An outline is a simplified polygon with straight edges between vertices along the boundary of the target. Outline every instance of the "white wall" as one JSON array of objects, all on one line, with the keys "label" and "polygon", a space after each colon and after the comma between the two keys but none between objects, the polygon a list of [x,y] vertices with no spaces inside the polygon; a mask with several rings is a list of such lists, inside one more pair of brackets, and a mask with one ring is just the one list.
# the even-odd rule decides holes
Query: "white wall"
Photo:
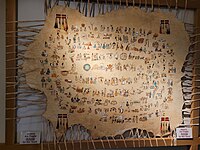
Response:
[{"label": "white wall", "polygon": [[32,19],[37,20],[43,19],[45,18],[44,11],[44,0],[18,0],[18,20],[34,20]]},{"label": "white wall", "polygon": [[[44,11],[44,0],[18,0],[18,20],[44,20],[45,16]],[[39,117],[34,117],[22,118],[18,121],[17,126],[17,141],[19,142],[20,137],[20,133],[24,131],[41,131],[42,129],[41,125],[42,123],[42,118],[38,116]],[[26,107],[18,109],[17,114],[18,117],[36,114],[40,115],[45,109],[38,106],[28,106],[30,107]],[[38,24],[42,24],[42,22],[38,23],[26,23],[20,24],[20,26],[24,26]],[[20,102],[18,102],[18,105],[26,105],[26,103]],[[20,35],[25,34],[31,34],[29,33],[19,33]],[[38,97],[36,93],[34,96],[34,97]],[[27,96],[27,103],[29,99]]]},{"label": "white wall", "polygon": [[0,0],[0,23],[1,21],[0,26],[0,58],[0,143],[4,143],[5,141],[5,0]]}]

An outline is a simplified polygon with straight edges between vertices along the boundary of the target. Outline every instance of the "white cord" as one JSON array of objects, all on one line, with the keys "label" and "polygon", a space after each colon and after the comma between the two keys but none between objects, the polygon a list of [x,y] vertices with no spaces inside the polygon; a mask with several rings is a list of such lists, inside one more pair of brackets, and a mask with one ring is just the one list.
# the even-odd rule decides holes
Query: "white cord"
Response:
[{"label": "white cord", "polygon": [[[149,138],[151,148],[152,147],[153,147],[150,135],[149,134],[147,130],[147,134]],[[157,140],[156,138],[156,142],[157,144]]]},{"label": "white cord", "polygon": [[108,142],[109,148],[111,149],[112,148],[110,142],[110,141],[107,136],[106,138]]},{"label": "white cord", "polygon": [[166,147],[167,145],[167,144],[164,138],[161,137],[161,138],[163,141],[165,145]]},{"label": "white cord", "polygon": [[185,21],[186,13],[188,2],[188,0],[185,0],[185,7],[184,14],[183,21]]},{"label": "white cord", "polygon": [[124,142],[125,148],[127,148],[127,145],[123,135],[121,135],[122,138]]},{"label": "white cord", "polygon": [[114,143],[116,147],[117,149],[118,147],[117,143],[114,137],[112,135],[113,141],[114,139]]},{"label": "white cord", "polygon": [[92,138],[91,139],[93,146],[93,148],[96,150],[96,147],[94,142]]},{"label": "white cord", "polygon": [[100,139],[103,149],[105,149],[105,146],[102,139]]}]

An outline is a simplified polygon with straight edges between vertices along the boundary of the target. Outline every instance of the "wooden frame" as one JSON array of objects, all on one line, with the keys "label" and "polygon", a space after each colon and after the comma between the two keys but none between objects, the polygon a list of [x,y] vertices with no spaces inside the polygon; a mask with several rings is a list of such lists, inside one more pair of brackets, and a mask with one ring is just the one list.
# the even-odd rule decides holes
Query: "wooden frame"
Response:
[{"label": "wooden frame", "polygon": [[[88,145],[90,149],[107,148],[116,148],[116,146],[119,148],[131,147],[136,146],[134,147],[139,147],[164,146],[172,146],[173,139],[169,138],[165,139],[165,143],[161,138],[157,139],[153,138],[154,139],[138,139],[116,140],[108,140],[110,141],[104,140],[102,144],[102,140],[93,141],[89,141],[73,142],[75,143],[69,142],[67,143],[68,149],[80,149],[80,144],[83,149],[88,149]],[[11,149],[20,150],[26,149],[33,150],[40,150],[42,145],[22,145],[16,144],[15,135],[16,131],[15,124],[15,119],[6,119],[6,144],[0,144],[0,149],[7,150],[13,150]],[[177,146],[186,146],[184,145],[191,146],[189,150],[197,150],[200,144],[199,131],[199,126],[193,126],[193,140],[177,140]],[[6,18],[7,22],[13,21],[17,20],[16,14],[17,10],[17,0],[6,0]],[[6,78],[6,82],[9,83],[9,87],[6,87],[6,93],[15,93],[15,85],[14,83],[16,80],[14,76],[16,76],[16,70],[6,70]],[[188,9],[195,9],[195,26],[200,27],[200,1],[196,0],[190,0],[188,4]],[[12,32],[13,38],[6,38],[6,52],[16,52],[16,47],[7,45],[16,45],[15,33]],[[11,94],[5,96],[8,99],[12,98],[14,100],[6,100],[6,108],[15,108],[15,95],[9,95]],[[11,31],[16,31],[16,23],[11,24],[6,24],[6,32]],[[6,110],[6,118],[15,118],[15,109],[11,110]],[[166,6],[166,0],[159,0],[161,1],[155,0],[155,5],[162,6]],[[53,150],[54,144],[52,143],[47,143],[43,145],[44,150],[48,150],[48,147]],[[6,62],[6,68],[16,66],[16,62],[14,60],[12,61]],[[198,116],[199,116],[199,110],[193,110],[192,113],[192,118]],[[5,60],[16,58],[16,54],[12,53],[12,55],[7,55]],[[184,8],[185,6],[184,0],[179,0],[178,6]],[[170,0],[170,6],[175,7],[176,5],[175,0]],[[192,105],[193,108],[199,106],[199,102],[194,102]],[[64,149],[65,149],[64,143],[60,143],[59,146]],[[195,69],[195,73],[200,73],[200,69],[196,70]],[[139,0],[135,0],[136,5],[140,3]],[[194,123],[199,123],[199,120],[194,120],[193,124]],[[127,0],[122,0],[123,4],[127,2]],[[151,5],[151,1],[147,0],[148,4]],[[119,2],[119,0],[115,0],[115,4]],[[128,3],[132,3],[132,1],[128,0]],[[144,4],[144,0],[141,0],[142,4]],[[113,2],[110,0],[108,0],[108,2]],[[199,92],[198,90],[193,92]],[[198,54],[196,57],[199,58]],[[103,0],[101,1],[99,2],[104,2]],[[198,41],[200,38],[198,36]],[[198,45],[198,49],[199,47],[200,45]],[[200,61],[197,62],[200,63]]]},{"label": "wooden frame", "polygon": [[[6,56],[6,68],[16,66],[16,61],[12,58],[16,58],[16,54],[14,52],[16,51],[16,47],[11,45],[15,45],[16,41],[15,34],[17,33],[11,33],[9,34],[13,37],[7,38],[6,39],[6,53],[8,52],[11,54],[7,55]],[[15,21],[17,18],[17,1],[15,0],[7,0],[6,3],[6,22],[9,21]],[[6,89],[6,93],[13,93],[16,91],[15,87],[16,77],[15,79],[16,74],[16,70],[14,69],[10,70],[6,69]],[[14,144],[15,142],[15,120],[13,119],[7,119],[6,122],[6,143],[9,144]],[[6,108],[14,108],[15,106],[15,95],[13,94],[8,94],[10,95],[6,95]],[[12,110],[6,110],[6,118],[14,118],[15,116],[15,111],[14,109]],[[16,29],[16,24],[6,24],[6,32],[11,31],[15,31]],[[14,60],[8,62],[8,60],[11,59],[13,59]],[[13,99],[11,100],[7,100],[11,98]]]}]

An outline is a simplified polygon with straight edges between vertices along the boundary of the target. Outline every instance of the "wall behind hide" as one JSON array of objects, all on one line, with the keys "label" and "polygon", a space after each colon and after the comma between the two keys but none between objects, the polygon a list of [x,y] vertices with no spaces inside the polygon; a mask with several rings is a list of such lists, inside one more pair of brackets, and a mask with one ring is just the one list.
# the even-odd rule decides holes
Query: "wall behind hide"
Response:
[{"label": "wall behind hide", "polygon": [[[18,20],[43,20],[45,19],[44,8],[44,1],[42,0],[18,0]],[[30,117],[21,119],[20,120],[17,124],[17,140],[19,143],[20,136],[20,132],[23,131],[41,131],[41,117]],[[30,106],[24,108],[18,109],[17,114],[17,116],[24,116],[28,115],[37,114],[37,113],[42,114],[43,111],[37,106]],[[40,23],[30,23],[19,24],[22,26],[32,25],[37,24],[42,24],[42,22]],[[21,35],[34,34],[29,32],[30,33],[18,33]],[[25,105],[22,103],[18,102],[18,105]],[[42,108],[43,110],[45,109],[43,108]],[[36,97],[38,96],[33,96]]]},{"label": "wall behind hide", "polygon": [[1,70],[0,77],[0,143],[4,143],[5,141],[5,9],[5,0],[0,0],[0,23],[0,54],[0,72]]},{"label": "wall behind hide", "polygon": [[45,18],[44,9],[44,2],[41,0],[18,0],[18,20],[34,20],[43,19]]},{"label": "wall behind hide", "polygon": [[[18,0],[18,20],[32,20],[45,19],[44,8],[44,1],[40,0]],[[20,120],[17,125],[17,137],[18,135],[17,141],[19,141],[19,136],[21,131],[28,131],[32,130],[42,131],[42,125],[41,125],[43,121],[42,117],[28,117],[30,118],[25,118]],[[45,108],[43,106],[42,108],[38,106],[32,106],[30,107],[25,108],[21,109],[18,109],[17,115],[19,116],[24,115],[28,115],[32,114],[33,115],[38,114],[42,114],[45,110]],[[180,10],[177,12],[174,10],[171,11],[176,14],[177,14],[178,18],[183,21],[188,23],[192,23],[193,24],[194,17],[194,12],[192,11],[187,10],[186,13],[183,11],[185,10]],[[170,11],[167,9],[162,9],[162,11],[166,12]],[[70,5],[74,8],[75,8],[75,5],[73,4]],[[95,14],[97,14],[98,10],[96,8]],[[184,14],[185,14],[185,18],[184,19]],[[0,125],[1,127],[1,123]]]}]

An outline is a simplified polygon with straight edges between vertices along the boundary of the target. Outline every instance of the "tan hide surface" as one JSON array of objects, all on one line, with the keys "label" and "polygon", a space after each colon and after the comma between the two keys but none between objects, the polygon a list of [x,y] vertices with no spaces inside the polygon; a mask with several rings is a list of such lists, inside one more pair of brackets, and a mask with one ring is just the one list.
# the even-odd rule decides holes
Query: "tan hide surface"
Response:
[{"label": "tan hide surface", "polygon": [[[81,124],[87,128],[91,133],[93,137],[107,136],[119,134],[130,128],[138,128],[151,131],[156,135],[169,132],[169,124],[163,124],[161,129],[161,116],[169,117],[171,131],[182,122],[182,109],[183,103],[181,81],[182,74],[181,70],[189,45],[189,40],[183,24],[175,18],[172,14],[168,13],[155,12],[147,13],[137,8],[129,8],[121,10],[116,10],[93,18],[85,17],[76,10],[59,6],[55,6],[50,12],[46,20],[44,27],[35,40],[28,48],[24,65],[24,71],[26,75],[27,84],[32,88],[43,91],[47,98],[47,107],[44,116],[52,122],[56,128],[57,120],[57,114],[67,114],[69,126],[75,124]],[[59,18],[59,14],[63,14],[64,17]],[[160,23],[163,19],[165,24]]]}]

